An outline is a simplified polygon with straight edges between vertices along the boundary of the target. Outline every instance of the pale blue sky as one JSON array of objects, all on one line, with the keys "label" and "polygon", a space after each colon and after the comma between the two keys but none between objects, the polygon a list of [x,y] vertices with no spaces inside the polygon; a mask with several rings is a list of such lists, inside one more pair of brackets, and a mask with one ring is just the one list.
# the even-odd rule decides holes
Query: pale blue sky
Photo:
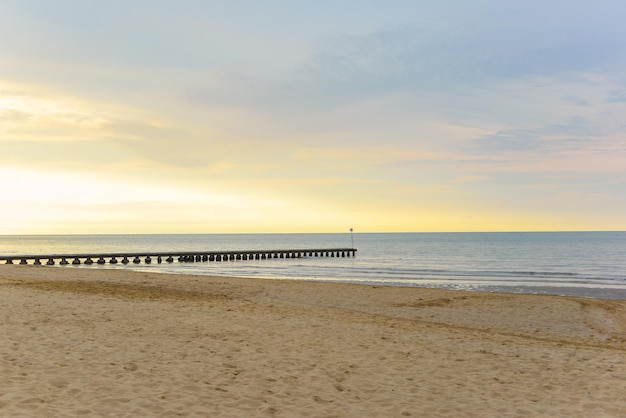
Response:
[{"label": "pale blue sky", "polygon": [[[0,8],[0,168],[26,186],[48,174],[89,182],[114,191],[119,184],[136,185],[135,190],[163,190],[176,200],[150,193],[110,200],[105,196],[82,197],[67,190],[62,203],[45,195],[38,200],[16,192],[4,198],[4,216],[12,225],[1,232],[102,232],[108,228],[96,222],[105,206],[107,215],[121,232],[209,232],[287,230],[332,230],[353,226],[362,230],[463,230],[626,229],[626,71],[626,3],[619,1],[437,1],[264,1],[68,1],[4,0]],[[42,221],[26,222],[23,212]],[[259,208],[253,216],[244,208]]]}]

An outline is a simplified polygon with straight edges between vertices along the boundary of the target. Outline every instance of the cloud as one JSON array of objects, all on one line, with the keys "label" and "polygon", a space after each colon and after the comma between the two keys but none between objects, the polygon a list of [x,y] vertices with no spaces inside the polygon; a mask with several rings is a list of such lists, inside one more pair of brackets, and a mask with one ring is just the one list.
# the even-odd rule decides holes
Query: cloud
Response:
[{"label": "cloud", "polygon": [[624,66],[626,59],[615,52],[626,47],[626,40],[622,37],[613,37],[611,32],[619,22],[612,20],[609,28],[601,27],[601,20],[594,25],[580,25],[574,20],[560,19],[555,12],[546,11],[539,21],[521,20],[515,15],[508,16],[506,21],[485,21],[476,15],[465,16],[463,20],[428,20],[373,32],[365,35],[346,35],[330,39],[314,51],[308,61],[295,71],[291,84],[303,95],[314,95],[320,91],[336,95],[354,96],[407,89],[415,91],[451,91],[465,86],[521,77],[553,76],[590,70],[609,70],[615,65]]},{"label": "cloud", "polygon": [[479,148],[484,151],[492,154],[498,152],[520,152],[537,151],[541,145],[536,136],[536,133],[528,130],[511,130],[496,133],[479,139]]},{"label": "cloud", "polygon": [[486,135],[474,141],[477,150],[488,154],[529,152],[554,153],[573,151],[587,148],[593,143],[592,138],[600,135],[593,132],[584,118],[578,117],[572,117],[567,123],[547,125],[533,129],[520,129],[504,130],[491,134]]},{"label": "cloud", "polygon": [[609,103],[626,103],[626,89],[620,89],[618,90],[612,90],[608,92],[606,100]]},{"label": "cloud", "polygon": [[[364,118],[363,125],[375,119],[389,127],[406,126],[405,114],[412,112],[415,120],[427,115],[433,119],[455,123],[480,123],[506,118],[507,122],[519,123],[516,118],[548,118],[551,113],[561,113],[566,106],[579,108],[592,107],[597,101],[591,94],[590,78],[612,75],[626,67],[626,57],[616,52],[626,48],[626,35],[611,3],[559,2],[547,5],[534,2],[513,5],[479,2],[470,7],[457,2],[447,2],[440,6],[419,6],[407,12],[404,21],[364,31],[325,34],[312,43],[302,45],[302,59],[289,69],[267,74],[255,71],[255,66],[242,68],[235,65],[207,70],[204,76],[191,80],[184,94],[188,106],[211,110],[225,107],[246,116],[255,115],[260,119],[245,118],[256,131],[269,134],[308,132],[320,134],[344,133],[348,120],[342,126],[337,117],[351,108],[378,101],[379,108]],[[555,88],[563,88],[557,108],[543,109],[548,106],[531,100],[541,100]],[[394,107],[402,119],[377,116],[390,114]],[[610,93],[609,101],[617,102],[622,98],[618,93]],[[577,115],[569,108],[568,115],[556,115],[556,120]],[[534,97],[529,97],[528,90],[534,91]],[[546,126],[550,120],[540,120]]]},{"label": "cloud", "polygon": [[0,111],[0,122],[10,123],[13,122],[24,122],[29,120],[33,118],[33,114],[19,110],[13,109],[5,109]]}]

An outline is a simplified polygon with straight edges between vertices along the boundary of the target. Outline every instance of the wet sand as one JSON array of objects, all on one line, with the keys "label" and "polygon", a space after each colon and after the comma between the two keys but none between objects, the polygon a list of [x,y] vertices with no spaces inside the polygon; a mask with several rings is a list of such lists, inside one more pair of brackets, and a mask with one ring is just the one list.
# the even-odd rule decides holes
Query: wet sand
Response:
[{"label": "wet sand", "polygon": [[539,416],[625,416],[626,403],[626,301],[553,296],[467,292],[426,289],[178,275],[90,269],[0,265],[0,416],[165,416],[276,417]]}]

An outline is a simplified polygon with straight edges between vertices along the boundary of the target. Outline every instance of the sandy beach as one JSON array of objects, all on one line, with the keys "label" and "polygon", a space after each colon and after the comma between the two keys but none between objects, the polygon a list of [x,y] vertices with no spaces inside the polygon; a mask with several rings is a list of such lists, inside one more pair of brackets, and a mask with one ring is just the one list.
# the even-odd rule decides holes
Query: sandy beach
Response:
[{"label": "sandy beach", "polygon": [[148,416],[283,417],[548,416],[613,417],[626,415],[626,301],[547,296],[483,293],[407,288],[161,274],[91,269],[1,265],[0,274],[0,416]]}]

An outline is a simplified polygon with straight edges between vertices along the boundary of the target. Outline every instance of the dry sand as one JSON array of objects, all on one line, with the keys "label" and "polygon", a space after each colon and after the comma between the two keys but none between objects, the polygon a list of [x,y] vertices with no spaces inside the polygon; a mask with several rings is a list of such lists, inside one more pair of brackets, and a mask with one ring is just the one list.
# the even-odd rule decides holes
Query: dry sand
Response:
[{"label": "dry sand", "polygon": [[626,416],[626,301],[583,299],[568,297],[477,293],[423,289],[175,275],[89,269],[1,265],[0,270],[0,416],[153,416],[278,417],[531,416]]}]

